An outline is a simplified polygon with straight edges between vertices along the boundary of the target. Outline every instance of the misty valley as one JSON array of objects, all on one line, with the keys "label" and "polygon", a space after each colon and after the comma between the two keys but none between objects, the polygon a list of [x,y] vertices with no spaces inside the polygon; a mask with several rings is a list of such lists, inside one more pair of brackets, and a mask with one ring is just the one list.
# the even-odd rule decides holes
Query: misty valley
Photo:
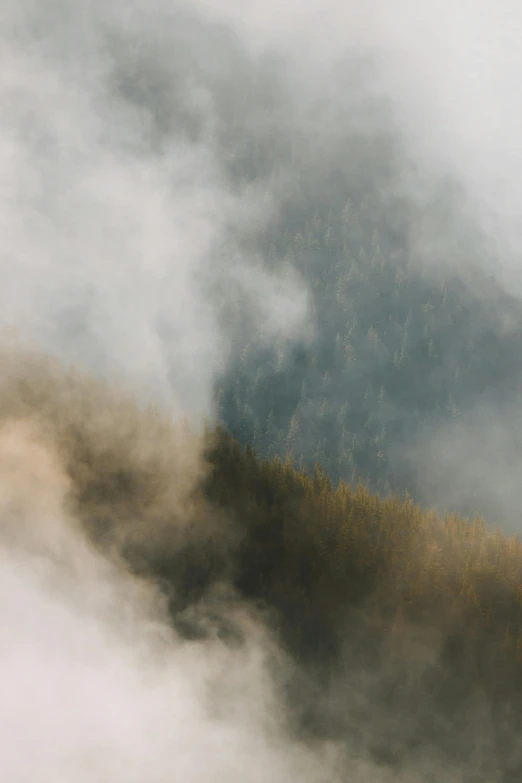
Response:
[{"label": "misty valley", "polygon": [[516,32],[522,13],[508,0],[461,3],[347,3],[310,0],[281,7],[245,0],[103,2],[6,0],[0,102],[0,780],[10,783],[289,783],[519,783],[522,779],[522,559],[519,467],[522,445],[521,127],[513,102],[522,68]]}]

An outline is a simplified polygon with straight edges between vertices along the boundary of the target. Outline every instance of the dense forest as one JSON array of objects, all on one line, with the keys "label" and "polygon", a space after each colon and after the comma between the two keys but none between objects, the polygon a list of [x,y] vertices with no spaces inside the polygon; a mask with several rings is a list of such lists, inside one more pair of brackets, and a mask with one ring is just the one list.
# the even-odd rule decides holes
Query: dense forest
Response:
[{"label": "dense forest", "polygon": [[[417,490],[416,468],[403,457],[425,427],[435,428],[451,421],[481,400],[493,398],[501,405],[520,385],[522,314],[520,306],[496,289],[495,282],[483,280],[485,300],[448,272],[442,272],[440,281],[423,276],[410,255],[408,236],[415,218],[404,219],[398,239],[391,241],[390,212],[375,204],[376,194],[353,191],[348,186],[336,203],[310,200],[309,211],[303,211],[298,222],[285,231],[280,252],[291,259],[310,286],[316,334],[310,344],[263,350],[247,343],[238,347],[238,357],[217,391],[223,421],[245,444],[250,441],[263,456],[291,454],[296,463],[310,469],[318,460],[335,482],[341,478],[355,485],[360,478],[384,494],[399,489]],[[501,322],[509,314],[515,322],[507,335]]]},{"label": "dense forest", "polygon": [[[278,460],[259,462],[250,450],[242,451],[237,443],[221,432],[211,448],[212,479],[207,489],[213,502],[230,504],[244,534],[235,559],[234,585],[250,600],[261,598],[273,611],[272,623],[318,688],[303,705],[300,690],[288,697],[296,700],[301,730],[342,737],[353,755],[363,748],[377,761],[401,773],[417,759],[433,758],[433,770],[427,762],[421,780],[437,780],[441,772],[435,761],[440,751],[449,778],[466,781],[518,779],[522,769],[517,727],[521,718],[518,691],[522,684],[522,548],[517,538],[490,531],[478,517],[471,522],[452,514],[442,518],[396,496],[382,500],[359,484],[354,491],[342,481],[336,490],[318,464],[311,477]],[[383,722],[382,734],[374,731]]]}]

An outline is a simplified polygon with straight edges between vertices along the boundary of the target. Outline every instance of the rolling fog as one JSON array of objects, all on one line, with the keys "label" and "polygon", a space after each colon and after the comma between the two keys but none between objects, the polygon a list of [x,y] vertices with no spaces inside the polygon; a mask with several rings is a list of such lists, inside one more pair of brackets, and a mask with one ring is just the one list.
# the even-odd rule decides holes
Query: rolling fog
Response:
[{"label": "rolling fog", "polygon": [[[522,59],[516,36],[522,13],[511,1],[393,3],[369,2],[362,9],[331,1],[326,3],[182,2],[38,2],[5,0],[0,38],[4,65],[0,77],[0,323],[5,335],[0,372],[0,685],[0,776],[9,782],[151,781],[271,781],[392,780],[366,760],[351,761],[333,742],[307,747],[292,736],[274,672],[291,664],[256,616],[225,585],[215,601],[243,632],[244,644],[233,647],[211,633],[205,641],[188,641],[172,630],[157,586],[132,577],[119,555],[128,539],[152,548],[200,536],[226,536],[226,520],[215,520],[196,492],[205,469],[199,437],[166,422],[186,414],[196,431],[215,417],[212,386],[244,333],[268,344],[310,339],[315,327],[307,289],[294,268],[263,251],[263,233],[296,191],[290,156],[278,171],[250,179],[234,153],[249,139],[306,138],[317,155],[336,149],[341,117],[372,134],[384,115],[372,105],[384,105],[410,167],[400,186],[422,204],[446,177],[455,178],[463,190],[463,219],[478,224],[496,256],[485,271],[512,296],[522,297],[520,273],[522,158],[519,148],[522,115],[516,102]],[[486,481],[499,493],[499,503],[516,504],[515,485],[503,476],[518,460],[519,418],[489,406],[467,412],[458,429],[426,434],[418,469],[445,501]],[[81,491],[122,453],[145,482],[128,501]],[[446,261],[450,239],[431,227],[416,238],[420,270],[428,276]],[[87,534],[102,515],[112,521],[105,557]],[[462,477],[457,444],[476,455]],[[401,778],[401,783],[429,774],[421,764]],[[473,287],[473,274],[465,268],[452,270]],[[355,87],[351,94],[336,75],[348,73]],[[93,377],[67,376],[65,368],[72,365]],[[105,391],[93,378],[108,379],[119,391]],[[446,780],[459,780],[459,770],[439,770]],[[494,453],[479,450],[484,442],[494,443]],[[38,359],[43,351],[60,363]]]}]

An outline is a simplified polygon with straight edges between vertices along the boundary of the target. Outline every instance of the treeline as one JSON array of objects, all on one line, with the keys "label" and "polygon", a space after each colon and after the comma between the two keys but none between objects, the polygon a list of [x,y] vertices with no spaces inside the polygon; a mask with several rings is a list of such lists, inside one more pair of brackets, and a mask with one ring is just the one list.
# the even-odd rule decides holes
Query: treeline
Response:
[{"label": "treeline", "polygon": [[440,780],[441,768],[449,781],[519,781],[522,767],[518,728],[522,718],[522,545],[517,538],[490,531],[484,521],[424,511],[410,499],[373,495],[361,483],[354,489],[342,481],[336,488],[319,465],[312,474],[295,469],[290,460],[259,460],[249,446],[245,450],[223,430],[208,434],[207,460],[212,469],[202,484],[208,514],[223,521],[222,530],[206,541],[158,551],[139,568],[160,583],[169,597],[173,622],[180,632],[194,639],[217,627],[226,639],[235,637],[223,607],[207,601],[215,586],[227,583],[270,627],[296,664],[281,677],[295,731],[309,740],[328,738],[343,743],[351,758],[368,759],[398,775],[418,768],[423,780]]},{"label": "treeline", "polygon": [[[425,624],[446,632],[453,619],[477,650],[483,648],[483,637],[493,638],[498,649],[522,658],[522,545],[516,536],[507,537],[499,530],[491,533],[483,520],[476,518],[472,521],[451,514],[442,518],[430,511],[424,511],[409,498],[402,502],[396,495],[382,499],[360,483],[354,490],[342,480],[335,489],[323,468],[316,464],[313,476],[293,468],[291,461],[259,460],[250,447],[242,450],[237,441],[219,430],[207,455],[213,470],[204,488],[208,501],[232,513],[243,530],[234,581],[243,594],[267,599],[267,589],[278,607],[283,609],[285,602],[312,608],[331,624],[351,606],[356,606],[367,624],[390,629],[398,624]],[[284,623],[298,646],[302,629],[298,623]],[[303,654],[311,646],[308,638],[301,644]]]},{"label": "treeline", "polygon": [[312,475],[294,469],[290,461],[259,461],[250,448],[245,449],[223,432],[218,432],[207,455],[213,468],[205,489],[208,501],[232,515],[241,534],[234,558],[233,582],[240,594],[252,601],[262,600],[272,611],[273,624],[285,644],[320,685],[310,705],[296,697],[302,723],[311,731],[344,738],[353,753],[363,747],[376,759],[398,770],[410,768],[414,759],[435,753],[432,774],[427,766],[424,779],[435,780],[446,763],[464,781],[521,779],[522,763],[518,730],[522,714],[522,545],[517,538],[489,531],[484,521],[449,515],[442,518],[394,495],[383,499],[360,484],[354,490],[342,481],[335,489],[319,465]]}]

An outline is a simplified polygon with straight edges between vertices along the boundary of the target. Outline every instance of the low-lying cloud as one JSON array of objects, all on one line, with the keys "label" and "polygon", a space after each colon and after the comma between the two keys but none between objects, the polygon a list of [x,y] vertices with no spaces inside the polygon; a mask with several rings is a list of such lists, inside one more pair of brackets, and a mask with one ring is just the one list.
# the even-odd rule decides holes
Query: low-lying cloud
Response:
[{"label": "low-lying cloud", "polygon": [[[27,2],[8,5],[2,37],[5,64],[0,82],[1,129],[0,133],[2,240],[1,326],[12,327],[45,349],[107,377],[126,380],[141,392],[171,405],[173,397],[183,410],[197,416],[210,412],[212,380],[225,364],[234,323],[223,329],[219,319],[219,305],[208,294],[212,277],[226,278],[230,259],[240,254],[242,271],[247,280],[250,267],[267,293],[272,287],[271,277],[246,241],[272,212],[274,196],[228,182],[215,142],[219,119],[209,73],[212,52],[204,51],[205,40],[190,45],[190,36],[206,30],[204,21],[196,24],[184,8],[167,9],[158,2],[144,9],[114,2],[106,8],[96,2],[84,10],[80,4],[43,10]],[[297,306],[291,293],[285,319],[277,302],[277,330],[292,334],[306,315],[306,300],[296,288]],[[258,298],[251,285],[242,291],[245,298]],[[227,50],[217,42],[216,56]],[[193,72],[200,61],[202,73]]]},{"label": "low-lying cloud", "polygon": [[[152,582],[132,576],[121,555],[129,539],[142,551],[151,551],[150,539],[173,552],[195,532],[205,538],[205,518],[188,499],[195,488],[194,460],[189,448],[181,449],[173,427],[163,418],[163,437],[153,437],[154,413],[140,413],[131,403],[83,377],[59,373],[57,364],[24,354],[3,354],[0,414],[0,663],[3,698],[0,710],[2,775],[14,783],[33,780],[36,774],[41,781],[133,781],[214,780],[285,781],[295,777],[312,782],[332,779],[331,755],[309,751],[289,737],[284,703],[277,693],[272,673],[275,660],[287,665],[274,640],[236,596],[216,602],[220,612],[242,630],[243,643],[231,646],[210,630],[204,640],[188,641],[173,630],[164,597]],[[109,482],[124,474],[133,484],[133,504]],[[115,546],[97,546],[95,521],[101,517]],[[169,478],[171,495],[166,497],[165,479]],[[159,524],[161,514],[171,530]],[[29,393],[23,394],[29,378]]]}]

